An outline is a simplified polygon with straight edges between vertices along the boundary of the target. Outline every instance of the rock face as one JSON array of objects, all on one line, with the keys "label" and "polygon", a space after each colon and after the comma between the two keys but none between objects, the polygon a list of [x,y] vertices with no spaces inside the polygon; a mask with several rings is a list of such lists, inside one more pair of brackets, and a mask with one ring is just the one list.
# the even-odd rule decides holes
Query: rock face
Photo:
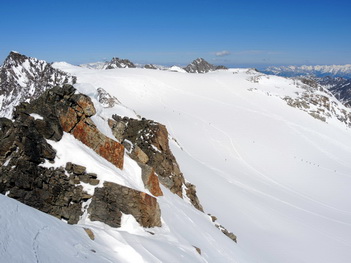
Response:
[{"label": "rock face", "polygon": [[70,85],[66,84],[62,88],[56,87],[45,92],[41,97],[29,104],[23,104],[19,106],[14,114],[16,118],[20,118],[20,116],[28,114],[37,114],[42,116],[43,120],[38,120],[38,126],[42,127],[42,131],[46,139],[60,140],[64,131],[72,134],[77,139],[92,149],[97,153],[121,169],[123,168],[124,146],[109,138],[100,132],[90,118],[96,112],[93,104],[88,96],[81,94],[75,94],[76,90]]},{"label": "rock face", "polygon": [[0,119],[0,125],[1,129],[0,136],[0,193],[8,196],[28,205],[59,218],[67,220],[70,223],[77,223],[82,213],[81,208],[83,202],[87,196],[83,191],[82,186],[75,186],[74,183],[70,182],[63,168],[55,169],[46,169],[37,165],[41,163],[46,159],[52,161],[55,157],[55,152],[35,126],[37,122],[33,117],[27,115],[14,123],[9,120],[4,118]]},{"label": "rock face", "polygon": [[205,60],[203,58],[199,58],[195,60],[183,69],[189,73],[208,73],[206,72],[214,71],[220,69],[228,69],[224,66],[215,66],[209,63]]},{"label": "rock face", "polygon": [[[113,115],[113,120],[109,120],[109,124],[115,137],[124,144],[131,157],[138,162],[141,167],[144,174],[152,174],[146,185],[153,195],[154,193],[149,189],[156,188],[158,184],[156,179],[153,174],[157,174],[158,180],[165,186],[178,196],[183,197],[183,189],[186,189],[185,193],[189,198],[194,206],[198,209],[202,211],[202,207],[196,195],[195,186],[188,187],[182,174],[180,170],[177,162],[169,147],[168,140],[168,132],[165,126],[150,120],[143,119],[139,120]],[[150,173],[153,169],[155,171]]]},{"label": "rock face", "polygon": [[88,210],[91,220],[104,222],[113,227],[121,227],[121,219],[122,213],[128,214],[132,214],[140,225],[147,227],[161,226],[160,213],[160,209],[156,199],[148,194],[126,187],[105,181],[103,188],[96,188],[93,198]]},{"label": "rock face", "polygon": [[[99,220],[114,227],[119,227],[122,213],[132,214],[141,225],[145,227],[161,226],[160,209],[156,198],[145,193],[112,183],[106,182],[102,185],[97,174],[87,173],[85,167],[77,164],[67,163],[65,167],[55,168],[46,168],[39,165],[47,161],[55,162],[56,151],[47,143],[46,139],[58,141],[62,138],[63,131],[69,132],[99,154],[118,167],[123,168],[123,155],[124,149],[122,145],[100,133],[90,118],[95,113],[95,109],[88,96],[76,93],[75,89],[70,85],[66,85],[61,88],[57,87],[47,91],[41,96],[30,104],[23,103],[17,107],[14,113],[14,122],[5,118],[0,118],[0,193],[7,195],[44,212],[65,220],[72,224],[77,223],[85,209],[91,212],[91,220]],[[82,182],[96,187],[93,196],[83,191]],[[83,207],[84,203],[91,199],[91,207]],[[152,175],[146,176],[147,181],[152,181]]]},{"label": "rock face", "polygon": [[44,91],[57,85],[61,85],[65,83],[74,84],[77,78],[52,67],[50,63],[34,58],[30,58],[15,52],[11,52],[4,62],[2,67],[0,69],[0,117],[4,117],[11,118],[14,108],[22,102],[38,98]]},{"label": "rock face", "polygon": [[103,67],[103,69],[107,69],[122,68],[136,68],[136,67],[132,62],[127,59],[121,59],[117,57],[113,57],[111,61],[106,63]]}]

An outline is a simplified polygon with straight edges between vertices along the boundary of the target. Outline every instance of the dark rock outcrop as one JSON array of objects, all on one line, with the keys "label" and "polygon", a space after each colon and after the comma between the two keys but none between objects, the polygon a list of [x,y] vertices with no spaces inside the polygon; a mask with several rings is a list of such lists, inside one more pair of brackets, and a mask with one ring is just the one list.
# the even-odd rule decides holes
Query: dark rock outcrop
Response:
[{"label": "dark rock outcrop", "polygon": [[[89,97],[81,94],[76,94],[75,89],[71,85],[66,85],[62,88],[57,87],[47,91],[41,96],[30,104],[24,103],[17,107],[14,116],[14,122],[5,118],[0,118],[0,193],[5,194],[39,210],[65,220],[72,224],[77,223],[83,213],[83,203],[92,198],[91,205],[88,209],[91,213],[91,220],[99,220],[111,226],[120,226],[121,213],[132,214],[141,225],[145,227],[161,226],[159,205],[156,198],[139,191],[113,183],[105,182],[101,188],[96,187],[93,196],[83,190],[81,182],[95,186],[99,185],[100,181],[97,174],[87,173],[86,168],[78,164],[67,163],[65,167],[53,168],[46,168],[39,165],[47,161],[54,162],[56,151],[47,143],[46,139],[58,141],[62,138],[63,131],[69,132],[103,157],[122,169],[124,149],[122,145],[100,133],[89,117],[95,114],[95,109]],[[145,176],[146,183],[151,183],[153,172]]]},{"label": "dark rock outcrop", "polygon": [[[118,115],[113,115],[113,120],[109,120],[109,124],[112,129],[113,133],[117,139],[125,144],[128,142],[132,143],[130,151],[131,157],[139,162],[141,162],[153,167],[161,183],[170,189],[174,193],[182,197],[182,186],[184,182],[184,178],[174,157],[168,146],[168,133],[164,125],[148,120],[140,120],[117,116]],[[143,154],[139,154],[142,150]],[[139,156],[144,156],[140,158]]]},{"label": "dark rock outcrop", "polygon": [[113,183],[105,182],[103,188],[96,188],[93,198],[88,210],[91,221],[101,221],[113,227],[121,227],[121,219],[122,213],[128,214],[132,214],[140,225],[147,227],[161,226],[160,214],[161,214],[157,199],[145,193],[123,186]]},{"label": "dark rock outcrop", "polygon": [[[114,114],[113,120],[109,120],[109,124],[112,130],[114,135],[119,141],[123,143],[132,158],[138,162],[141,167],[144,174],[148,174],[151,168],[154,170],[160,182],[174,193],[183,198],[183,188],[185,188],[186,194],[197,209],[203,211],[202,207],[196,195],[195,186],[189,184],[187,185],[176,160],[169,147],[168,138],[168,132],[165,126],[153,121],[144,119],[140,120],[125,117],[123,118]],[[150,181],[155,183],[145,186],[154,194],[151,189],[157,187],[158,183],[155,177]]]},{"label": "dark rock outcrop", "polygon": [[54,169],[52,168],[48,169],[37,165],[47,160],[53,160],[56,154],[54,150],[46,141],[41,133],[37,130],[34,118],[28,116],[14,123],[9,120],[4,118],[0,119],[1,132],[0,145],[0,161],[1,165],[0,170],[0,193],[5,194],[23,203],[59,218],[67,220],[70,223],[77,223],[82,213],[81,208],[83,202],[87,196],[81,186],[75,186],[68,178],[63,168]]},{"label": "dark rock outcrop", "polygon": [[124,146],[101,133],[93,122],[90,117],[95,114],[95,109],[93,104],[88,96],[81,94],[75,94],[76,91],[73,86],[67,84],[62,87],[56,87],[45,92],[42,96],[35,100],[30,104],[21,104],[16,110],[13,117],[17,119],[22,119],[33,113],[42,116],[43,120],[36,120],[36,125],[46,139],[60,140],[64,131],[72,134],[77,139],[92,149],[97,153],[115,165],[119,168],[123,168]]}]

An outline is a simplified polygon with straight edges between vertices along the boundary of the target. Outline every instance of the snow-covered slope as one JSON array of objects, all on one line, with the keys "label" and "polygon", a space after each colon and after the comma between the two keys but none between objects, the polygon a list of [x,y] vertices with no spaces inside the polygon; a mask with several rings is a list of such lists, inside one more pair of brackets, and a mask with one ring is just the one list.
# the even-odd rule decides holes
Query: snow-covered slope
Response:
[{"label": "snow-covered slope", "polygon": [[[178,198],[164,190],[167,194],[161,201],[162,208],[165,212],[164,221],[168,223],[161,228],[145,229],[141,228],[132,216],[123,215],[121,229],[112,228],[102,223],[83,220],[79,225],[69,225],[53,217],[36,210],[0,194],[0,245],[0,252],[1,262],[14,262],[18,263],[33,262],[91,262],[95,263],[110,262],[130,263],[147,262],[231,262],[240,252],[231,251],[232,242],[221,233],[213,226],[208,217],[193,209]],[[92,230],[94,240],[90,240],[83,228]],[[202,248],[202,255],[201,257],[192,245]],[[215,239],[220,243],[213,243]]]},{"label": "snow-covered slope", "polygon": [[351,67],[350,63],[345,65],[323,65],[309,66],[305,65],[301,66],[285,66],[277,67],[273,66],[268,68],[263,71],[270,74],[282,76],[289,76],[287,77],[300,76],[311,75],[319,77],[328,76],[344,77],[349,78],[351,77]]},{"label": "snow-covered slope", "polygon": [[[177,233],[197,247],[194,239],[206,242],[202,246],[207,248],[207,262],[341,262],[348,262],[351,257],[351,194],[349,190],[351,169],[350,159],[351,155],[351,132],[345,123],[339,120],[333,109],[322,103],[313,106],[325,110],[326,122],[312,116],[311,112],[288,106],[284,98],[289,97],[297,101],[304,92],[310,93],[310,99],[316,99],[314,95],[326,96],[336,109],[348,111],[331,95],[322,90],[309,90],[300,82],[274,76],[266,76],[252,70],[234,69],[203,74],[195,74],[137,69],[115,69],[107,71],[96,71],[57,63],[55,66],[77,76],[79,85],[104,89],[121,102],[147,118],[156,120],[166,125],[174,141],[171,146],[185,177],[197,186],[198,195],[206,212],[216,215],[221,223],[238,236],[238,244],[228,244],[219,236],[201,232],[202,239],[189,232],[199,219],[193,217],[195,210],[181,212],[184,217],[178,217],[183,203],[169,203],[168,198],[176,198],[172,195],[159,199],[163,210],[162,215],[167,225],[177,222]],[[212,228],[205,226],[198,231],[208,231]]]},{"label": "snow-covered slope", "polygon": [[[82,204],[83,216],[76,227],[67,226],[65,223],[1,196],[1,211],[0,221],[1,227],[0,243],[5,245],[5,249],[0,250],[1,259],[7,262],[26,262],[30,261],[43,262],[79,262],[84,260],[88,262],[212,262],[230,262],[244,258],[246,262],[250,261],[249,257],[241,252],[229,238],[216,228],[211,217],[195,209],[187,199],[183,200],[163,187],[164,196],[157,198],[162,211],[162,227],[145,229],[140,226],[131,215],[123,215],[121,223],[122,227],[117,229],[97,221],[90,221],[87,209],[89,200]],[[64,167],[68,161],[85,166],[88,173],[94,173],[98,181],[97,185],[85,183],[78,183],[89,194],[93,194],[95,189],[102,186],[105,181],[112,182],[148,193],[142,182],[141,168],[125,153],[123,170],[119,169],[100,156],[93,150],[76,139],[71,134],[65,133],[59,141],[46,140],[55,151],[55,159],[40,165],[47,168]],[[124,106],[115,98],[110,96],[100,88],[96,90],[93,85],[80,83],[75,86],[80,91],[90,96],[98,113],[91,119],[106,136],[113,138],[111,130],[107,124],[107,118],[114,114],[139,118],[133,111]],[[92,232],[95,238],[93,242],[88,239],[86,234],[82,231],[82,227],[89,228]],[[11,157],[2,165],[11,169],[16,167],[9,165]],[[42,120],[44,118],[37,114],[30,114],[33,118]],[[0,176],[1,190],[3,194],[4,177]],[[17,189],[12,188],[5,194],[11,196]],[[32,226],[30,231],[25,230],[28,226]],[[195,248],[200,248],[201,256]],[[19,248],[23,253],[15,253]],[[70,65],[60,63],[61,67]],[[69,250],[72,245],[73,249]]]}]

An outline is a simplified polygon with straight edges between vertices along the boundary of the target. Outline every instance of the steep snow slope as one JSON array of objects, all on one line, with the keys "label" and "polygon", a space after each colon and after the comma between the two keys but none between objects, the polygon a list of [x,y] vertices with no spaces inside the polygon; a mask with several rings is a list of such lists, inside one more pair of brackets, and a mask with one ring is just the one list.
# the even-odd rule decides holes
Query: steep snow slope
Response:
[{"label": "steep snow slope", "polygon": [[[122,219],[122,228],[116,229],[99,222],[91,222],[86,213],[79,222],[79,226],[68,226],[60,221],[17,203],[1,196],[0,217],[0,249],[4,243],[4,249],[0,250],[0,261],[9,262],[59,262],[63,260],[70,262],[137,262],[250,262],[249,258],[240,251],[234,242],[221,233],[214,225],[210,217],[198,211],[186,200],[181,199],[164,188],[163,190],[164,196],[158,198],[162,213],[162,228],[142,229],[131,215],[125,215]],[[101,183],[97,186],[81,183],[85,191],[92,194],[95,187],[100,187],[104,181],[114,182],[147,192],[141,180],[141,170],[137,164],[126,155],[123,170],[119,170],[82,143],[66,132],[60,141],[56,142],[47,140],[56,151],[56,157],[54,162],[47,162],[41,165],[47,167],[55,167],[64,166],[68,161],[85,166],[88,172],[95,172]],[[108,136],[113,136],[106,122],[108,116],[115,113],[136,118],[136,114],[131,110],[120,104],[116,104],[111,108],[103,108],[110,105],[98,103],[101,93],[90,84],[76,84],[77,89],[91,96],[98,114],[92,118],[101,131]],[[83,226],[91,229],[95,236],[95,242],[90,241],[82,230]],[[198,254],[195,247],[201,248],[202,256]],[[36,118],[43,118],[36,114],[32,115]],[[31,226],[30,232],[25,229]],[[84,204],[82,209],[87,209]],[[22,253],[17,253],[19,248]]]},{"label": "steep snow slope", "polygon": [[[85,69],[64,64],[54,65],[78,77],[78,83],[88,83],[96,88],[101,87],[107,91],[141,115],[165,124],[178,143],[173,142],[172,149],[186,178],[197,186],[198,193],[206,212],[216,215],[222,224],[238,235],[238,244],[233,251],[239,262],[348,262],[351,257],[351,193],[348,188],[351,183],[351,165],[349,161],[351,156],[351,131],[334,116],[323,122],[296,108],[291,107],[282,99],[286,96],[292,97],[303,90],[291,80],[273,76],[255,79],[255,72],[243,69],[197,75],[138,69],[119,69],[107,71],[100,71]],[[252,255],[251,259],[244,258],[243,254]],[[214,242],[221,242],[213,238]]]}]

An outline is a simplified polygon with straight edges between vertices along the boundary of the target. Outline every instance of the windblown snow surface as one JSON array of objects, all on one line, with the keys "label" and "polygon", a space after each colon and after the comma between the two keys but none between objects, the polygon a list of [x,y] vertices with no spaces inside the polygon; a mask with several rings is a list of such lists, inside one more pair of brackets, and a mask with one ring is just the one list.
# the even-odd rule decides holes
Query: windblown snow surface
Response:
[{"label": "windblown snow surface", "polygon": [[[171,136],[171,148],[186,179],[197,186],[198,195],[206,212],[215,215],[219,222],[238,236],[238,244],[234,243],[214,227],[208,216],[197,211],[184,201],[163,188],[165,197],[158,197],[162,213],[163,227],[149,230],[153,235],[137,225],[132,217],[126,215],[123,229],[113,229],[103,224],[89,221],[83,218],[79,226],[69,226],[55,219],[50,219],[50,229],[60,227],[79,240],[67,241],[59,235],[52,234],[53,242],[67,242],[82,247],[75,255],[79,258],[84,253],[89,256],[104,255],[99,260],[89,259],[93,262],[177,262],[231,262],[268,263],[325,262],[348,263],[351,257],[351,130],[335,118],[329,118],[323,122],[296,108],[290,107],[282,98],[286,96],[294,97],[301,89],[291,80],[274,76],[267,76],[256,79],[253,71],[245,69],[233,69],[202,74],[190,74],[142,69],[113,69],[104,71],[78,67],[63,63],[57,63],[53,66],[77,76],[77,89],[95,99],[96,91],[100,86],[129,108],[118,106],[114,109],[98,109],[98,116],[94,120],[105,133],[109,133],[104,120],[114,111],[118,114],[133,116],[132,109],[145,118],[152,119],[166,125]],[[93,229],[96,236],[95,242],[74,234],[77,229],[86,225]],[[26,214],[19,212],[27,220],[33,220],[39,224],[36,229],[40,229],[48,216],[37,217],[37,212]],[[119,173],[120,181],[128,181],[125,176],[129,171]],[[127,186],[139,187],[139,182],[126,182]],[[192,246],[200,247],[203,256],[198,255]],[[27,240],[33,240],[37,232],[33,231]],[[89,254],[90,246],[97,252],[93,255]],[[6,239],[0,234],[0,242],[7,243]],[[34,251],[27,251],[33,256],[39,256]],[[66,138],[66,144],[75,143]],[[9,255],[3,249],[0,255]],[[5,217],[0,218],[1,227]],[[20,220],[18,215],[13,220]]]}]

